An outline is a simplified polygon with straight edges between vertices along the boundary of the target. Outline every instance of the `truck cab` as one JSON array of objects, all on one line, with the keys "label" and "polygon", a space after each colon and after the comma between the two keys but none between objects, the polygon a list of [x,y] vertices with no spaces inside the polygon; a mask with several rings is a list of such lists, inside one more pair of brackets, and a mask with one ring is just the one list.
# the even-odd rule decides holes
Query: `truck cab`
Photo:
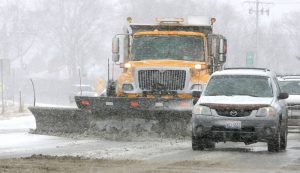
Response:
[{"label": "truck cab", "polygon": [[[192,98],[193,94],[196,95],[202,91],[211,73],[221,69],[226,60],[226,39],[221,35],[213,34],[213,28],[214,18],[198,17],[191,17],[186,19],[180,18],[157,18],[155,24],[136,24],[132,23],[132,19],[128,18],[128,26],[124,34],[118,34],[113,40],[113,61],[121,67],[124,71],[118,77],[114,87],[108,86],[115,89],[114,94],[121,97],[142,97],[155,98],[159,97],[166,98]],[[123,52],[123,62],[119,62],[120,52]],[[120,51],[121,42],[124,50]]]}]

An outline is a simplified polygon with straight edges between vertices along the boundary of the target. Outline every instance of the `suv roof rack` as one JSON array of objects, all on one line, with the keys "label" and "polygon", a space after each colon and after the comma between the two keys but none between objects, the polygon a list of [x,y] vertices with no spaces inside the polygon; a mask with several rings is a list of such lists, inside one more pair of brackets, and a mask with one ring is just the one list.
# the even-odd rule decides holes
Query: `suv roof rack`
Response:
[{"label": "suv roof rack", "polygon": [[295,76],[300,76],[300,74],[277,74],[277,76],[282,77],[295,77],[293,76],[297,77]]},{"label": "suv roof rack", "polygon": [[287,75],[285,76],[279,76],[280,78],[285,79],[299,79],[300,77],[300,75]]},{"label": "suv roof rack", "polygon": [[224,70],[236,70],[240,69],[253,70],[258,70],[267,71],[271,71],[269,69],[265,68],[260,68],[246,67],[232,67],[230,68],[224,68]]}]

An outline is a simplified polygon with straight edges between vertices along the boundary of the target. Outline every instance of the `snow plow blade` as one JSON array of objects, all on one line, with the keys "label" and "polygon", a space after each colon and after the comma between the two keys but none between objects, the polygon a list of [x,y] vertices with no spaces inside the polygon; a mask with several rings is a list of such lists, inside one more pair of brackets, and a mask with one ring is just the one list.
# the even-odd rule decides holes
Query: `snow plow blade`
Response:
[{"label": "snow plow blade", "polygon": [[83,133],[88,129],[91,116],[89,111],[75,108],[67,108],[45,107],[29,107],[30,112],[31,111],[35,118],[36,122],[36,128],[35,132],[44,134],[45,133]]},{"label": "snow plow blade", "polygon": [[35,117],[37,127],[36,132],[57,133],[82,133],[106,137],[113,136],[155,136],[159,137],[163,136],[167,137],[190,136],[191,130],[190,124],[192,105],[192,101],[189,99],[160,99],[138,98],[103,97],[85,97],[75,97],[78,109],[60,108],[53,108],[31,107],[29,108]]}]

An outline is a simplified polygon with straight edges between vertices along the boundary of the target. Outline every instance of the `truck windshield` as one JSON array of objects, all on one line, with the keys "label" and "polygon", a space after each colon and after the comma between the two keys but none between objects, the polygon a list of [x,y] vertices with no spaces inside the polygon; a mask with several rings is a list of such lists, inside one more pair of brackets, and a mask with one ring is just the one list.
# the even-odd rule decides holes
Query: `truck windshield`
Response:
[{"label": "truck windshield", "polygon": [[217,76],[213,76],[208,83],[205,93],[206,96],[238,96],[242,95],[256,97],[272,97],[273,95],[270,79],[267,77],[262,76],[246,75],[221,75]]},{"label": "truck windshield", "polygon": [[141,60],[154,59],[158,60],[159,59],[172,59],[176,60],[197,61],[204,61],[203,37],[199,36],[195,36],[169,35],[145,35],[143,36],[135,36],[133,40],[132,55],[132,60]]}]

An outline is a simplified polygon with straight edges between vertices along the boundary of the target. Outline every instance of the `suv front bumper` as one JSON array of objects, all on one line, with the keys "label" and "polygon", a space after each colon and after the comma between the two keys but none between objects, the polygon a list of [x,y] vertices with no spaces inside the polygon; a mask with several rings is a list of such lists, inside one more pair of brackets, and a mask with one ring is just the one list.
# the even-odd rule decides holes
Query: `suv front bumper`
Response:
[{"label": "suv front bumper", "polygon": [[[277,132],[278,128],[278,121],[276,118],[264,117],[251,117],[253,116],[245,117],[229,117],[217,116],[193,115],[192,124],[193,136],[200,137],[206,137],[211,139],[216,142],[223,141],[246,142],[248,141],[265,142],[273,138]],[[237,128],[227,127],[227,123],[236,122],[240,123],[240,127]]]},{"label": "suv front bumper", "polygon": [[290,107],[289,105],[288,110],[288,126],[300,126],[300,106],[296,107]]}]

